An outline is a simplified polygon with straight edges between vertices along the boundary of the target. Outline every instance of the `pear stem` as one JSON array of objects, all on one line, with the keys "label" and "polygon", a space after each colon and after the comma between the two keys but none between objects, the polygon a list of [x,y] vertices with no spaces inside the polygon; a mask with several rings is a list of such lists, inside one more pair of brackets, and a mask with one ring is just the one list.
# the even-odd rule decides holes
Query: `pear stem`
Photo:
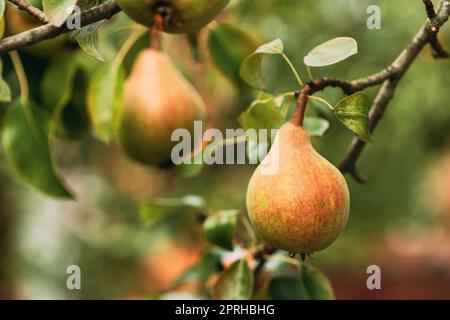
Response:
[{"label": "pear stem", "polygon": [[164,28],[164,24],[165,18],[161,13],[156,13],[155,16],[155,21],[153,27],[151,31],[151,48],[158,51],[161,51],[161,43],[160,30],[161,32]]},{"label": "pear stem", "polygon": [[304,118],[306,113],[309,96],[321,91],[328,87],[338,87],[343,88],[344,92],[348,92],[352,91],[351,86],[348,82],[338,79],[330,78],[320,78],[310,82],[299,91],[296,92],[295,95],[297,99],[296,111],[291,121],[293,123],[301,127],[303,126]]},{"label": "pear stem", "polygon": [[297,97],[297,108],[292,119],[292,123],[300,127],[303,127],[303,123],[305,118],[306,110],[307,103],[302,103],[304,102],[300,101],[300,97]]},{"label": "pear stem", "polygon": [[151,31],[150,37],[151,39],[151,49],[158,51],[161,51],[161,44],[160,31],[155,28],[154,27]]},{"label": "pear stem", "polygon": [[304,119],[306,112],[308,99],[308,95],[307,94],[306,95],[304,90],[300,90],[302,91],[296,92],[296,96],[297,100],[296,110],[292,119],[292,122],[296,125],[303,127]]}]

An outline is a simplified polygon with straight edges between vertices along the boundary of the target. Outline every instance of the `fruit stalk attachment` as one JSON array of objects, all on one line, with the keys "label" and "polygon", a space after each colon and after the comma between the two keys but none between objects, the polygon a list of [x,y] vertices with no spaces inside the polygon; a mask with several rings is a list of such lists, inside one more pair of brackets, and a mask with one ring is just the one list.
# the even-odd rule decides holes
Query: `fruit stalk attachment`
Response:
[{"label": "fruit stalk attachment", "polygon": [[347,81],[339,79],[327,78],[321,78],[310,82],[300,90],[295,93],[297,101],[296,110],[291,121],[295,125],[303,127],[303,123],[306,113],[309,96],[321,91],[328,87],[337,87],[342,89],[346,94],[350,94],[354,92],[354,88],[353,88],[351,83]]}]

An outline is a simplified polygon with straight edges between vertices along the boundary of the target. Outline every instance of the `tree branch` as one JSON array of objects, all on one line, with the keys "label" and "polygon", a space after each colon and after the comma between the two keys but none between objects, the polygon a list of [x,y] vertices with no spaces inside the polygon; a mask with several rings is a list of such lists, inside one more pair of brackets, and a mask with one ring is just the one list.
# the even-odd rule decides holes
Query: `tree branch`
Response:
[{"label": "tree branch", "polygon": [[[7,38],[0,41],[0,55],[24,47],[29,46],[48,39],[54,38],[62,34],[74,31],[67,28],[65,23],[61,27],[57,27],[50,24],[45,25]],[[105,19],[109,19],[121,10],[115,0],[108,0],[108,1],[96,7],[90,9],[76,16],[75,19],[80,19],[82,28],[83,27]]]},{"label": "tree branch", "polygon": [[[442,48],[437,40],[437,35],[430,27],[430,23],[426,23],[419,31],[408,46],[394,61],[390,66],[379,72],[363,78],[351,81],[339,79],[325,78],[321,78],[309,83],[300,91],[296,93],[297,101],[297,109],[292,120],[296,125],[302,125],[305,114],[309,96],[323,90],[327,87],[339,87],[347,94],[351,94],[369,87],[383,84],[376,97],[371,108],[370,117],[370,129],[372,133],[375,130],[380,120],[385,113],[390,101],[393,99],[398,83],[403,77],[424,47],[428,44],[432,45],[435,56],[443,57],[443,52],[447,55],[446,51]],[[351,174],[356,181],[360,183],[364,183],[368,180],[358,174],[356,167],[356,163],[366,146],[366,142],[356,138],[351,144],[344,158],[339,167],[342,172]],[[427,7],[428,15],[433,16],[433,21],[439,28],[448,21],[450,14],[450,0],[443,0],[440,5],[439,14],[435,13],[433,7],[434,16],[429,7]]]},{"label": "tree branch", "polygon": [[444,48],[440,42],[437,35],[440,29],[440,25],[438,19],[438,17],[431,0],[423,0],[428,17],[430,21],[430,29],[435,34],[431,37],[430,42],[433,57],[438,58],[449,58],[449,53]]},{"label": "tree branch", "polygon": [[[389,79],[384,82],[375,99],[370,114],[370,131],[373,132],[384,114],[389,103],[393,99],[396,87],[397,87],[398,81]],[[346,155],[338,168],[344,173],[348,173],[359,183],[367,183],[367,178],[361,176],[358,172],[356,166],[356,161],[361,155],[364,149],[367,144],[363,141],[359,139],[354,139],[350,146]]]},{"label": "tree branch", "polygon": [[[430,28],[429,22],[422,27],[408,46],[397,58],[390,66],[391,69],[396,70],[395,77],[384,81],[383,85],[379,91],[371,109],[370,120],[370,128],[372,133],[385,113],[389,103],[393,99],[398,83],[403,77],[411,65],[425,46],[432,41],[436,35]],[[349,173],[355,178],[358,183],[367,181],[357,173],[356,167],[356,163],[366,146],[365,142],[355,138],[351,144],[343,160],[338,168],[344,173]],[[450,0],[442,0],[439,11],[435,18],[436,23],[441,27],[448,21],[450,14]]]},{"label": "tree branch", "polygon": [[432,0],[423,0],[423,4],[424,3],[428,18],[431,20],[435,19],[437,15],[436,10],[435,12],[434,6]]},{"label": "tree branch", "polygon": [[37,8],[32,5],[25,0],[7,0],[17,6],[18,9],[25,11],[38,20],[43,24],[47,24],[49,22],[44,12]]}]

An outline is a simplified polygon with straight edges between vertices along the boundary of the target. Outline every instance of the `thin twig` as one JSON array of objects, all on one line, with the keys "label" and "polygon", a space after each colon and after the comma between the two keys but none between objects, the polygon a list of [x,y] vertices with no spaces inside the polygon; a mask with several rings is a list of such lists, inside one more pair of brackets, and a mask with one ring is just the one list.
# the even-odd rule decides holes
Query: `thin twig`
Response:
[{"label": "thin twig", "polygon": [[438,38],[437,34],[434,34],[430,40],[430,44],[432,51],[432,53],[433,57],[437,59],[441,58],[442,59],[446,59],[450,57],[450,55],[448,51],[444,48]]},{"label": "thin twig", "polygon": [[431,20],[435,19],[437,15],[436,10],[435,12],[434,6],[432,0],[423,0],[423,2],[425,6],[428,18]]},{"label": "thin twig", "polygon": [[449,58],[449,54],[447,50],[443,47],[438,38],[438,33],[440,29],[440,25],[438,21],[438,17],[433,4],[431,0],[423,0],[428,18],[429,18],[430,30],[435,34],[431,38],[429,42],[432,50],[433,57],[438,58]]},{"label": "thin twig", "polygon": [[300,91],[296,93],[297,103],[296,111],[291,121],[297,125],[302,126],[305,115],[309,96],[323,90],[327,87],[337,87],[342,88],[345,92],[349,92],[352,90],[352,86],[350,82],[346,80],[331,78],[320,78],[311,82],[310,82],[305,86]]},{"label": "thin twig", "polygon": [[[396,70],[394,78],[384,81],[383,85],[379,91],[371,109],[370,120],[370,125],[371,131],[375,130],[380,120],[385,113],[389,103],[394,96],[397,85],[424,47],[432,40],[435,35],[430,29],[428,23],[422,27],[408,46],[397,58],[390,67]],[[361,155],[366,145],[365,142],[355,138],[351,144],[339,167],[342,172],[351,174],[359,183],[366,182],[366,179],[361,177],[358,173],[356,167],[356,163]],[[439,11],[435,19],[440,27],[449,20],[450,12],[450,0],[442,0]]]},{"label": "thin twig", "polygon": [[[386,80],[379,91],[377,96],[374,101],[371,111],[370,118],[370,131],[373,132],[384,114],[389,103],[393,98],[398,81],[394,80]],[[362,153],[367,144],[363,141],[359,139],[355,139],[351,144],[345,157],[338,168],[344,173],[348,173],[359,183],[367,183],[367,179],[359,174],[356,167],[356,162]]]},{"label": "thin twig", "polygon": [[30,4],[28,1],[24,0],[7,0],[17,6],[18,9],[25,11],[38,20],[39,20],[39,22],[43,24],[47,24],[49,22],[44,12],[42,11],[38,8]]},{"label": "thin twig", "polygon": [[[24,47],[29,46],[48,39],[54,38],[62,34],[72,31],[64,23],[60,28],[47,23],[46,25],[6,38],[0,41],[0,55]],[[104,3],[79,14],[74,19],[81,21],[81,27],[83,27],[105,19],[109,19],[121,10],[115,0],[109,0]]]},{"label": "thin twig", "polygon": [[[328,87],[339,87],[347,94],[351,94],[369,87],[383,84],[379,91],[377,96],[372,105],[370,117],[370,131],[374,131],[393,97],[398,83],[409,69],[411,65],[425,46],[437,39],[436,35],[429,27],[429,23],[426,23],[419,31],[408,46],[394,61],[390,66],[379,72],[363,78],[352,81],[328,78],[321,78],[309,83],[300,91],[296,93],[297,101],[297,109],[291,122],[302,126],[305,114],[309,96],[323,90]],[[357,182],[362,183],[368,181],[358,174],[356,168],[356,163],[365,147],[366,143],[359,139],[355,138],[339,167],[342,172],[351,174]],[[435,23],[440,27],[447,21],[450,15],[450,0],[442,0],[439,12],[434,18]]]}]

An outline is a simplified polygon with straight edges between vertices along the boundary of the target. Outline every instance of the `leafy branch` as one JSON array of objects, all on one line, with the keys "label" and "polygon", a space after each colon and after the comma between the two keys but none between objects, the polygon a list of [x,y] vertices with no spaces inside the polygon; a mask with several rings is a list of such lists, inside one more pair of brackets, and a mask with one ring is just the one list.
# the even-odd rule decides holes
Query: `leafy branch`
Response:
[{"label": "leafy branch", "polygon": [[[370,133],[375,130],[379,122],[385,113],[390,102],[393,98],[398,84],[424,47],[428,44],[432,45],[433,52],[433,56],[443,58],[449,56],[444,54],[445,50],[441,47],[437,38],[437,32],[449,19],[450,13],[450,1],[443,0],[438,11],[433,18],[422,27],[404,51],[385,69],[377,73],[358,80],[350,81],[341,79],[321,78],[311,82],[300,90],[297,94],[297,110],[294,118],[294,122],[301,124],[303,117],[304,117],[309,96],[323,90],[328,87],[340,87],[347,95],[367,88],[382,84],[382,85],[372,105],[369,119]],[[355,138],[339,166],[339,169],[344,173],[349,173],[358,183],[364,183],[368,180],[362,176],[357,172],[356,164],[364,149],[368,143],[360,138]],[[427,10],[430,17],[430,9],[428,3]]]},{"label": "leafy branch", "polygon": [[[53,25],[49,23],[44,25],[16,35],[11,36],[0,41],[0,54],[2,54],[38,43],[42,41],[57,37],[63,34],[73,31],[66,26],[66,23],[59,27]],[[122,11],[115,0],[109,0],[100,5],[92,8],[74,16],[74,19],[81,21],[81,27],[87,26],[105,19],[109,19],[119,12]]]},{"label": "leafy branch", "polygon": [[7,0],[17,6],[18,9],[25,11],[38,20],[43,24],[47,24],[49,22],[44,12],[29,3],[28,1],[24,0]]},{"label": "leafy branch", "polygon": [[[422,50],[428,44],[436,44],[437,35],[433,30],[431,22],[427,22],[419,31],[407,47],[394,61],[386,70],[373,77],[376,79],[382,81],[382,85],[371,107],[370,120],[370,129],[372,133],[376,128],[387,109],[390,102],[393,98],[398,84]],[[360,139],[354,139],[350,146],[339,167],[342,172],[351,174],[356,180],[361,183],[367,180],[359,175],[356,168],[356,163],[365,148],[365,146],[368,144]],[[434,21],[440,28],[448,21],[450,14],[450,1],[444,0],[440,3],[440,7]],[[390,76],[384,77],[381,75],[389,75],[388,69],[393,71]],[[373,84],[378,84],[380,81],[374,81]]]}]

